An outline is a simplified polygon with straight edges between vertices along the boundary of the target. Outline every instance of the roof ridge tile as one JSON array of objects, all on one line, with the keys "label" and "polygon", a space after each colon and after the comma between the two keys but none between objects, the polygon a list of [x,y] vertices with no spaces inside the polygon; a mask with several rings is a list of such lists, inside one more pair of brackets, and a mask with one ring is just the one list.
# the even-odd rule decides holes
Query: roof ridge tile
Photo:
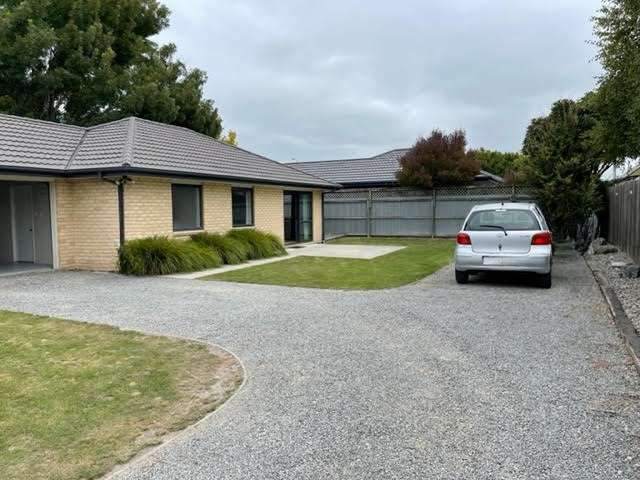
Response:
[{"label": "roof ridge tile", "polygon": [[75,147],[66,164],[64,168],[65,171],[70,169],[71,166],[78,152],[87,136],[89,129],[84,129],[83,135],[82,136]]}]

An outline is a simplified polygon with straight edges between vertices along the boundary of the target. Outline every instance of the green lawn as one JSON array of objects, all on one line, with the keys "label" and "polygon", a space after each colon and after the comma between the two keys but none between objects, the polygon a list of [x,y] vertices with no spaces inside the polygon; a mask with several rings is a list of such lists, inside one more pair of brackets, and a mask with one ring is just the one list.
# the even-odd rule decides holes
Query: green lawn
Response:
[{"label": "green lawn", "polygon": [[338,289],[376,289],[396,287],[416,281],[432,273],[451,262],[455,245],[453,241],[444,239],[402,238],[380,238],[346,237],[331,242],[341,244],[403,245],[407,248],[370,260],[317,257],[298,257],[273,263],[237,270],[205,277],[204,280],[214,280],[307,287]]},{"label": "green lawn", "polygon": [[203,344],[123,331],[114,328],[17,313],[0,311],[0,478],[7,480],[30,479],[65,480],[97,478],[128,459],[145,447],[159,443],[166,433],[183,428],[213,410],[229,397],[241,382],[241,372],[237,363],[229,354],[214,354]]}]

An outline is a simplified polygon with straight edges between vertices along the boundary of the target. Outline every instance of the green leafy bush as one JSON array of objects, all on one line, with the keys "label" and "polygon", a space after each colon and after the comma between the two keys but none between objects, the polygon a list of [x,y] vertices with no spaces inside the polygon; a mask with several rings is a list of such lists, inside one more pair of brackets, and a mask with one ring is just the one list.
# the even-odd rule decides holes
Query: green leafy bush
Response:
[{"label": "green leafy bush", "polygon": [[200,243],[189,240],[182,241],[160,236],[155,236],[125,242],[119,249],[119,269],[121,273],[131,275],[160,275],[201,270],[217,267],[222,264],[221,258],[215,250],[204,246]]},{"label": "green leafy bush", "polygon": [[254,229],[240,229],[238,230],[233,230],[227,233],[227,237],[235,239],[245,245],[248,251],[250,259],[258,259],[276,256],[285,255],[286,251],[280,239],[276,236],[270,233],[261,232]]},{"label": "green leafy bush", "polygon": [[207,247],[215,250],[225,264],[238,264],[246,261],[249,257],[248,245],[244,242],[238,240],[227,235],[203,232],[191,236],[192,240]]}]

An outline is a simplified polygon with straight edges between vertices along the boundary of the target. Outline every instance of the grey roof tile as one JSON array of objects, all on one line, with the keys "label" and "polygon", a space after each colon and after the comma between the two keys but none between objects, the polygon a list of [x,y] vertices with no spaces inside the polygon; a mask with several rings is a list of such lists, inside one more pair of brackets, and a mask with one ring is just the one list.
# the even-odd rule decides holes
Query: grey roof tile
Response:
[{"label": "grey roof tile", "polygon": [[399,168],[399,160],[409,149],[405,148],[392,150],[372,157],[364,158],[290,163],[290,165],[306,173],[315,175],[335,183],[352,184],[391,183],[396,181],[396,173]]},{"label": "grey roof tile", "polygon": [[[401,148],[392,150],[372,157],[366,158],[302,162],[289,163],[289,165],[303,172],[323,178],[334,183],[357,186],[359,184],[367,185],[374,184],[391,184],[396,182],[396,174],[399,169],[399,160],[408,152],[410,148]],[[485,177],[497,182],[504,182],[501,177],[481,170],[478,177]]]},{"label": "grey roof tile", "polygon": [[250,182],[264,182],[316,187],[336,187],[331,182],[267,158],[227,144],[185,128],[140,119],[132,117],[88,128],[60,124],[0,114],[0,167],[35,169],[58,170],[70,173],[81,171],[125,167],[152,172],[243,180]]},{"label": "grey roof tile", "polygon": [[84,133],[85,129],[77,127],[19,117],[4,115],[0,115],[0,165],[8,165],[17,167],[38,168],[44,168],[54,170],[64,170]]}]

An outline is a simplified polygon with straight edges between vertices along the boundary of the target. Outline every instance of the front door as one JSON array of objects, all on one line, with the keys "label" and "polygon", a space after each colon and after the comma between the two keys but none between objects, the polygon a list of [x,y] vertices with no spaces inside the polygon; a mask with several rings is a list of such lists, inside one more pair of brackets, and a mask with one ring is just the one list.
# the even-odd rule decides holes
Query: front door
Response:
[{"label": "front door", "polygon": [[14,248],[14,261],[21,262],[34,262],[34,236],[33,231],[34,227],[33,220],[33,197],[31,185],[15,185],[11,187],[12,203],[13,244]]}]

